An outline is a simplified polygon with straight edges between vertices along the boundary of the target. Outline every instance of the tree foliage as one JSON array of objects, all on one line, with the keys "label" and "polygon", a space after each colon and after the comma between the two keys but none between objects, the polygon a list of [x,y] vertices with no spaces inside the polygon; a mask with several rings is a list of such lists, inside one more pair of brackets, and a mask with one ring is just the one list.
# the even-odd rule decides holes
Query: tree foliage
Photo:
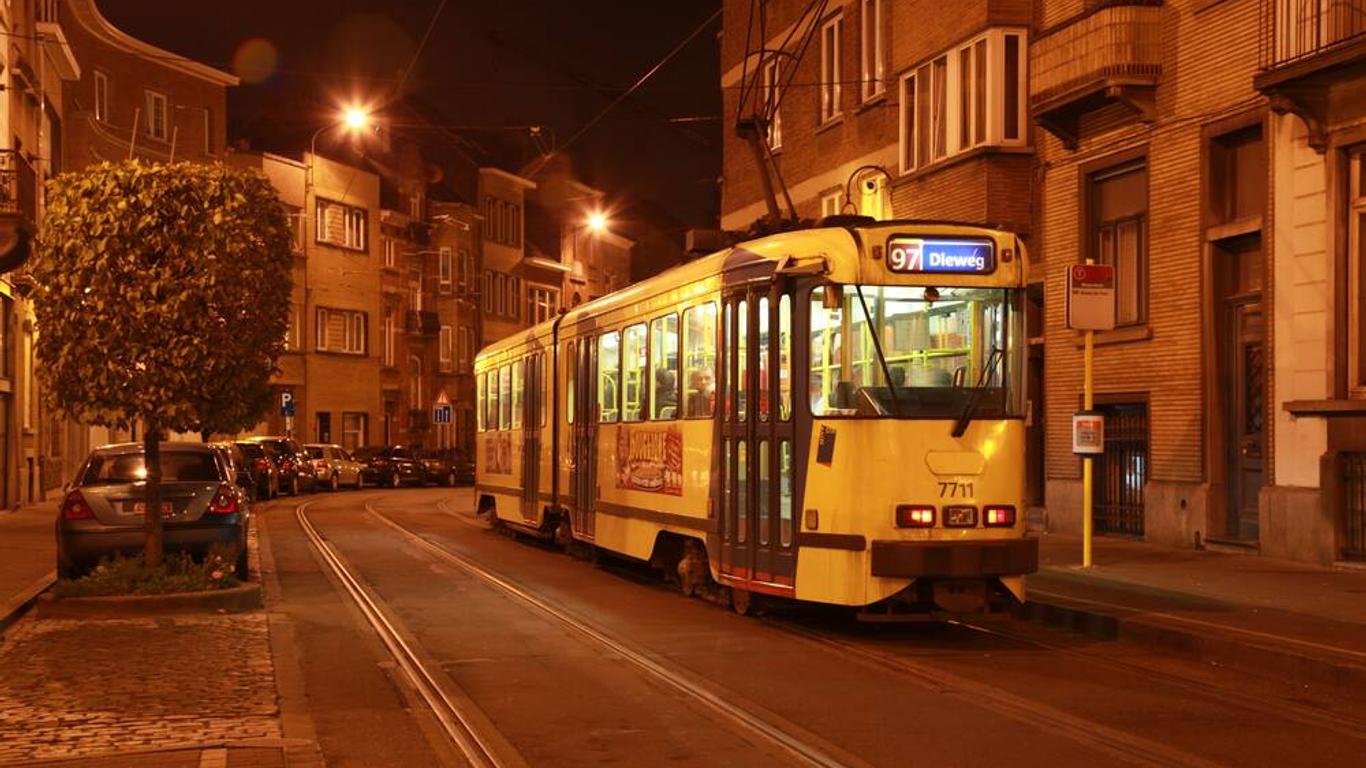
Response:
[{"label": "tree foliage", "polygon": [[291,308],[291,234],[286,216],[269,181],[257,171],[193,163],[151,164],[133,161],[98,165],[49,181],[46,214],[32,273],[36,283],[35,308],[39,331],[36,349],[47,405],[84,423],[127,429],[137,419],[156,430],[234,432],[253,426],[271,404],[270,380],[283,345]]}]

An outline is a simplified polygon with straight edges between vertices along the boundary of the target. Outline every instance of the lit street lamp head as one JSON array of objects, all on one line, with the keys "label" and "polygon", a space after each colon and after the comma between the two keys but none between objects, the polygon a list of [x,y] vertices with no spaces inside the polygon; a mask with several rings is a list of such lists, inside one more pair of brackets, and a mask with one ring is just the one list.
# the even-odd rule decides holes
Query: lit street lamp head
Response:
[{"label": "lit street lamp head", "polygon": [[358,107],[350,107],[345,110],[343,117],[343,123],[349,129],[355,131],[360,130],[368,126],[370,120],[370,116],[366,110]]},{"label": "lit street lamp head", "polygon": [[601,212],[593,212],[588,219],[588,228],[595,233],[600,233],[606,230],[607,226],[607,218],[605,214]]}]

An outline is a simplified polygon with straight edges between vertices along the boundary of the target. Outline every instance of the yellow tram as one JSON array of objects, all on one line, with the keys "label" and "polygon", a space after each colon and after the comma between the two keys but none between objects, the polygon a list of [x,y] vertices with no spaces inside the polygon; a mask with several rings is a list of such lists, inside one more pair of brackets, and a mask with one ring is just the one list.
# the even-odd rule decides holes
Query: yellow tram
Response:
[{"label": "yellow tram", "polygon": [[1011,232],[942,222],[850,220],[846,224],[789,232],[740,243],[561,314],[480,351],[475,365],[478,403],[477,490],[479,509],[507,525],[566,543],[579,542],[678,572],[687,592],[707,575],[730,590],[738,609],[755,593],[897,613],[979,611],[1024,594],[1023,576],[1037,567],[1037,540],[1024,534],[1025,379],[1022,245]]}]

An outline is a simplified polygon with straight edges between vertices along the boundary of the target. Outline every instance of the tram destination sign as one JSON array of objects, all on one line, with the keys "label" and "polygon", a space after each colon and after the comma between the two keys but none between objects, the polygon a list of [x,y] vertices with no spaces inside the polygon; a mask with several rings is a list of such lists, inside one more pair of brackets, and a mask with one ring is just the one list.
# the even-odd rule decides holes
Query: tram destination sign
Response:
[{"label": "tram destination sign", "polygon": [[994,242],[988,239],[974,238],[924,238],[898,235],[889,238],[886,250],[888,267],[892,272],[909,273],[979,274],[989,274],[995,271],[996,263]]}]

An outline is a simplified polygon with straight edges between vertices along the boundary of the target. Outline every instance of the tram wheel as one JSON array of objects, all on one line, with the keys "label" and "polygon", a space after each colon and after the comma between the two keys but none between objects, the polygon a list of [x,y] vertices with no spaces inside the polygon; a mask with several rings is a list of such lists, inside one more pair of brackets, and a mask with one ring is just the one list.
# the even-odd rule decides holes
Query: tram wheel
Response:
[{"label": "tram wheel", "polygon": [[753,602],[751,593],[747,590],[732,587],[730,590],[730,603],[732,608],[738,615],[745,616],[750,615],[753,609]]}]

